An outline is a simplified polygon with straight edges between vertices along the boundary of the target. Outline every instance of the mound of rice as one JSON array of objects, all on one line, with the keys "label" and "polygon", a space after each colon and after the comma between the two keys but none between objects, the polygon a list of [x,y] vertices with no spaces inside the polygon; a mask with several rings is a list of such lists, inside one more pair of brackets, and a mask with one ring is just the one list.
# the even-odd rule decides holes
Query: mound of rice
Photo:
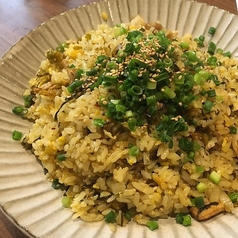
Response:
[{"label": "mound of rice", "polygon": [[[131,132],[125,122],[117,122],[106,115],[106,108],[99,106],[100,98],[107,98],[110,93],[110,87],[100,85],[92,90],[86,90],[74,98],[67,88],[75,79],[75,69],[81,69],[85,72],[93,69],[98,56],[103,55],[112,57],[128,43],[127,34],[122,32],[118,35],[118,26],[110,28],[107,24],[102,24],[95,30],[88,32],[77,41],[69,40],[55,50],[49,50],[46,54],[47,58],[41,62],[40,68],[35,77],[30,80],[30,87],[24,94],[33,94],[33,103],[28,109],[26,117],[34,122],[29,132],[24,138],[24,143],[32,145],[32,151],[41,162],[46,171],[46,175],[49,180],[65,186],[66,190],[64,196],[69,199],[68,207],[73,211],[73,218],[80,218],[87,222],[103,220],[111,210],[117,214],[115,222],[121,225],[128,223],[130,219],[125,219],[124,214],[129,211],[133,214],[133,221],[145,225],[151,219],[165,218],[181,212],[186,213],[193,204],[192,198],[202,196],[206,204],[213,203],[223,203],[226,212],[232,212],[235,204],[231,202],[228,195],[238,190],[237,162],[238,150],[238,135],[235,130],[238,125],[238,100],[237,96],[238,84],[237,59],[228,57],[220,52],[214,54],[219,63],[216,67],[206,64],[202,65],[203,70],[215,75],[220,84],[216,84],[213,80],[208,80],[202,85],[193,85],[193,91],[198,97],[190,103],[187,116],[193,117],[197,124],[187,124],[187,130],[173,134],[172,139],[172,145],[153,136],[147,124],[138,127]],[[138,30],[147,36],[163,30],[175,48],[178,60],[183,52],[179,46],[181,42],[188,43],[187,51],[196,52],[196,57],[205,62],[210,56],[203,47],[198,48],[198,42],[188,35],[179,38],[176,32],[163,29],[159,22],[147,24],[138,16],[129,23],[119,25],[128,32]],[[183,137],[193,139],[199,146],[191,160],[187,160],[187,153],[179,146],[179,139]],[[207,91],[215,88],[216,96],[211,97],[212,108],[205,113],[203,106],[209,96],[201,94],[201,89]],[[187,68],[182,59],[175,62],[179,72],[185,72]],[[135,145],[139,150],[139,155],[133,156],[129,153],[130,145]],[[211,181],[210,174],[214,171],[222,178],[217,182]],[[106,124],[102,126],[95,125],[95,119],[102,119]],[[200,183],[205,184],[205,191],[199,191],[196,186]],[[84,76],[83,80],[96,81],[93,76]],[[56,159],[59,154],[64,155],[62,160]]]}]

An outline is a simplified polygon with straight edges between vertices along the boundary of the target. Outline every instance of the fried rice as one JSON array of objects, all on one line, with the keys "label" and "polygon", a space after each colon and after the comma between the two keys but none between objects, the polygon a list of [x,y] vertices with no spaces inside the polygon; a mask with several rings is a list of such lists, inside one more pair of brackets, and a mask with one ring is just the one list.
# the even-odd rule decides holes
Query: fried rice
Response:
[{"label": "fried rice", "polygon": [[[237,118],[238,106],[237,92],[238,88],[238,61],[220,50],[211,53],[207,52],[206,46],[201,46],[198,38],[194,39],[190,34],[179,37],[177,32],[164,29],[159,22],[147,23],[139,15],[130,22],[111,27],[106,24],[99,25],[97,29],[88,32],[78,40],[68,40],[55,49],[49,49],[46,53],[46,59],[42,61],[36,76],[29,81],[29,87],[23,95],[32,95],[32,103],[24,117],[34,121],[29,133],[25,135],[22,144],[32,146],[32,151],[41,162],[46,172],[46,176],[56,189],[64,189],[65,206],[72,210],[74,219],[79,218],[88,222],[104,220],[112,210],[115,214],[115,219],[110,222],[125,226],[131,219],[139,224],[146,225],[151,220],[189,213],[191,208],[195,207],[194,198],[202,197],[205,205],[223,205],[220,211],[233,212],[236,203],[229,196],[238,192],[237,162],[238,150]],[[194,83],[191,88],[194,96],[186,108],[173,117],[166,118],[172,123],[185,118],[182,124],[185,129],[169,134],[166,128],[159,127],[169,114],[166,106],[176,101],[173,93],[164,100],[156,102],[156,114],[153,118],[144,111],[140,111],[144,120],[131,129],[124,117],[117,121],[112,114],[108,115],[108,108],[101,105],[103,98],[107,102],[120,99],[118,92],[110,98],[118,85],[102,83],[95,85],[100,75],[93,75],[92,70],[101,66],[96,64],[99,56],[107,56],[109,62],[124,51],[129,41],[128,32],[142,32],[143,37],[132,44],[141,44],[140,51],[131,53],[130,60],[137,58],[142,61],[138,54],[151,48],[150,44],[143,43],[154,35],[163,32],[166,39],[170,40],[170,46],[165,50],[173,49],[173,69],[165,68],[170,76],[168,85],[177,96],[179,93],[173,83],[178,76],[190,71]],[[120,63],[111,70],[109,76],[121,77],[129,65]],[[186,62],[186,51],[204,64],[194,66],[198,61]],[[194,80],[195,75],[200,77],[206,71],[214,78],[201,77],[204,82]],[[70,87],[75,81],[82,82],[80,90]],[[140,150],[135,156],[129,151],[132,146]],[[178,108],[190,99],[176,103]],[[149,81],[154,82],[155,77],[150,72]],[[144,63],[150,65],[154,62],[145,59]],[[216,173],[218,179],[214,180],[210,175]],[[215,63],[208,63],[208,59],[213,59]],[[136,112],[135,107],[127,111]],[[159,76],[161,72],[157,71],[155,75]],[[137,75],[138,81],[143,76]],[[119,84],[124,81],[120,77]],[[200,184],[204,189],[198,189]],[[81,78],[77,80],[77,73]],[[159,88],[153,88],[154,92]]]}]

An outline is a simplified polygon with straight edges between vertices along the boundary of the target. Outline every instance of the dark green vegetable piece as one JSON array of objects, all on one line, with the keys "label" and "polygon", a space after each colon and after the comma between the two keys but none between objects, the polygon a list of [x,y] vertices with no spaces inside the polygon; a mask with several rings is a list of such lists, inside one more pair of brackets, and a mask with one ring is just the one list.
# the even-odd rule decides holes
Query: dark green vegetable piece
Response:
[{"label": "dark green vegetable piece", "polygon": [[76,79],[80,79],[84,73],[84,70],[82,69],[78,69],[76,72],[75,77]]},{"label": "dark green vegetable piece", "polygon": [[32,95],[23,95],[24,102],[24,106],[27,108],[29,108],[33,103],[33,99],[32,101],[33,97]]},{"label": "dark green vegetable piece", "polygon": [[132,87],[127,90],[129,91],[127,91],[129,95],[134,96],[138,96],[142,94],[143,92],[142,88],[141,87],[137,85],[133,85]]},{"label": "dark green vegetable piece", "polygon": [[13,113],[19,116],[23,116],[23,115],[27,114],[28,110],[25,108],[21,106],[17,106],[13,108],[12,111]]},{"label": "dark green vegetable piece", "polygon": [[128,211],[129,212],[124,213],[125,218],[129,221],[131,221],[132,217],[133,217],[132,213]]},{"label": "dark green vegetable piece", "polygon": [[127,122],[128,124],[129,129],[130,131],[134,131],[136,128],[137,124],[137,120],[134,118],[129,118]]},{"label": "dark green vegetable piece", "polygon": [[215,53],[216,49],[216,44],[214,42],[210,42],[208,46],[208,50],[207,50],[209,54],[213,55]]},{"label": "dark green vegetable piece", "polygon": [[106,123],[106,121],[102,119],[98,118],[97,118],[93,120],[93,125],[97,126],[98,127],[103,127]]},{"label": "dark green vegetable piece", "polygon": [[214,27],[210,27],[208,31],[208,33],[212,35],[213,37],[216,31],[216,28]]},{"label": "dark green vegetable piece", "polygon": [[233,126],[231,126],[229,127],[230,131],[230,134],[237,134],[237,128]]},{"label": "dark green vegetable piece", "polygon": [[229,50],[228,52],[224,52],[223,55],[230,58],[231,56],[231,52]]},{"label": "dark green vegetable piece", "polygon": [[210,112],[213,106],[213,102],[209,100],[206,100],[203,105],[202,108],[205,110],[203,111]]},{"label": "dark green vegetable piece", "polygon": [[53,180],[52,183],[52,187],[57,190],[60,189],[61,185],[61,184],[57,178]]},{"label": "dark green vegetable piece", "polygon": [[217,58],[214,56],[212,56],[207,59],[207,64],[211,66],[217,66],[218,62]]},{"label": "dark green vegetable piece", "polygon": [[204,207],[205,205],[204,200],[202,196],[200,196],[195,198],[194,197],[194,202],[196,207],[200,209]]},{"label": "dark green vegetable piece", "polygon": [[212,82],[213,81],[216,86],[219,86],[221,83],[219,80],[217,75],[212,74],[211,77]]},{"label": "dark green vegetable piece", "polygon": [[189,43],[187,42],[182,42],[178,45],[184,50],[187,50],[189,47]]},{"label": "dark green vegetable piece", "polygon": [[220,182],[221,178],[221,174],[215,171],[212,171],[210,175],[209,174],[209,178],[213,183],[218,184]]},{"label": "dark green vegetable piece", "polygon": [[129,148],[129,153],[131,156],[135,156],[139,155],[140,151],[138,147],[137,146],[133,146]]},{"label": "dark green vegetable piece", "polygon": [[153,220],[148,222],[146,223],[148,224],[146,224],[148,228],[152,231],[159,228],[158,222]]},{"label": "dark green vegetable piece", "polygon": [[185,226],[191,226],[191,216],[190,215],[186,215],[183,217],[183,221],[182,225]]},{"label": "dark green vegetable piece", "polygon": [[196,166],[196,172],[201,173],[203,173],[205,171],[203,166]]},{"label": "dark green vegetable piece", "polygon": [[15,130],[14,130],[12,134],[12,139],[15,140],[21,140],[22,136],[23,136],[22,132]]},{"label": "dark green vegetable piece", "polygon": [[72,202],[70,198],[71,197],[63,196],[61,201],[63,206],[67,208],[69,208]]},{"label": "dark green vegetable piece", "polygon": [[216,92],[215,89],[210,89],[212,90],[208,90],[207,93],[208,97],[215,97],[216,96]]},{"label": "dark green vegetable piece", "polygon": [[69,93],[74,93],[77,89],[81,88],[81,86],[85,83],[83,81],[77,80],[75,81],[68,86],[67,89]]},{"label": "dark green vegetable piece", "polygon": [[194,39],[197,43],[198,47],[203,47],[204,45],[205,36],[201,35],[199,37]]},{"label": "dark green vegetable piece", "polygon": [[235,193],[228,194],[229,197],[233,203],[236,203],[238,199],[238,193],[237,192],[233,192]]},{"label": "dark green vegetable piece", "polygon": [[191,224],[191,216],[189,214],[183,213],[178,213],[176,216],[175,220],[177,221],[175,222],[184,226],[190,226]]},{"label": "dark green vegetable piece", "polygon": [[116,220],[116,214],[112,209],[105,217],[105,221],[108,223],[114,223]]},{"label": "dark green vegetable piece", "polygon": [[134,42],[138,43],[142,38],[143,37],[143,33],[140,31],[137,30],[129,32],[128,33],[127,37],[126,37],[129,42]]},{"label": "dark green vegetable piece", "polygon": [[56,157],[59,162],[65,161],[66,160],[66,156],[63,152],[63,154],[58,154]]}]

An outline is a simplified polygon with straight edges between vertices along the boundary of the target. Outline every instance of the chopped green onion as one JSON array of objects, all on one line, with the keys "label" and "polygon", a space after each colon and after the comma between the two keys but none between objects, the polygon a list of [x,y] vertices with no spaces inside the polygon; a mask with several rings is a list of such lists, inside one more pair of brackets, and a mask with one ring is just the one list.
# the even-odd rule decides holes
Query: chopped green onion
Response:
[{"label": "chopped green onion", "polygon": [[213,171],[209,176],[209,178],[213,183],[218,184],[220,182],[221,178],[221,174],[215,171]]},{"label": "chopped green onion", "polygon": [[169,68],[173,65],[173,61],[169,58],[165,58],[163,61],[165,68],[168,67]]},{"label": "chopped green onion", "polygon": [[203,173],[205,171],[203,166],[196,166],[196,172],[201,173]]},{"label": "chopped green onion", "polygon": [[183,49],[181,50],[187,50],[189,47],[189,43],[187,42],[182,42],[178,45]]},{"label": "chopped green onion", "polygon": [[76,79],[80,79],[84,73],[84,70],[83,69],[79,69],[77,70],[75,75]]},{"label": "chopped green onion", "polygon": [[205,205],[204,200],[202,196],[200,196],[195,198],[194,197],[194,202],[196,207],[200,209],[204,207]]},{"label": "chopped green onion", "polygon": [[147,105],[155,105],[157,101],[156,98],[156,96],[155,95],[151,95],[151,96],[146,97],[146,101]]},{"label": "chopped green onion", "polygon": [[195,141],[193,143],[193,149],[195,152],[199,150],[201,146],[200,145],[200,144]]},{"label": "chopped green onion", "polygon": [[61,202],[64,207],[69,208],[72,202],[70,198],[66,196],[63,196]]},{"label": "chopped green onion", "polygon": [[175,220],[176,218],[176,223],[181,224],[183,223],[183,217],[186,215],[183,213],[179,213],[177,214]]},{"label": "chopped green onion", "polygon": [[138,156],[140,152],[139,148],[137,146],[133,146],[129,148],[129,154],[132,156]]},{"label": "chopped green onion", "polygon": [[24,106],[27,108],[28,108],[32,105],[33,101],[32,100],[33,96],[31,95],[23,95],[24,102]]},{"label": "chopped green onion", "polygon": [[203,111],[210,112],[213,106],[213,102],[209,100],[206,100],[202,106],[202,108],[205,110]]},{"label": "chopped green onion", "polygon": [[202,89],[200,92],[201,95],[204,96],[208,93],[207,92],[205,89]]},{"label": "chopped green onion", "polygon": [[212,55],[215,53],[216,49],[216,44],[214,42],[210,42],[208,46],[207,52]]},{"label": "chopped green onion", "polygon": [[203,86],[206,81],[206,80],[200,73],[196,73],[194,76],[194,82],[198,85]]},{"label": "chopped green onion", "polygon": [[128,124],[129,130],[131,131],[135,131],[137,123],[137,120],[134,118],[129,118],[127,122]]},{"label": "chopped green onion", "polygon": [[172,89],[167,86],[164,86],[161,90],[163,93],[164,94],[169,98],[172,99],[176,96],[176,94]]},{"label": "chopped green onion", "polygon": [[97,74],[98,70],[94,68],[95,69],[93,69],[86,71],[86,76],[95,76]]},{"label": "chopped green onion", "polygon": [[99,100],[99,105],[102,107],[107,107],[108,103],[108,99],[104,97],[100,97]]},{"label": "chopped green onion", "polygon": [[215,89],[210,89],[212,90],[208,90],[207,93],[208,97],[216,97],[216,93]]},{"label": "chopped green onion", "polygon": [[203,47],[204,45],[205,36],[201,35],[200,34],[199,38],[195,38],[194,41],[197,42],[198,47]]},{"label": "chopped green onion", "polygon": [[130,118],[134,116],[133,112],[131,110],[127,110],[129,111],[126,111],[125,116],[125,118]]},{"label": "chopped green onion", "polygon": [[22,136],[23,136],[22,132],[15,130],[14,130],[12,134],[12,139],[15,140],[21,140]]},{"label": "chopped green onion", "polygon": [[238,192],[236,192],[234,193],[228,194],[229,197],[233,203],[236,203],[238,199]]},{"label": "chopped green onion", "polygon": [[73,64],[69,65],[69,68],[75,68],[75,66],[76,65]]},{"label": "chopped green onion", "polygon": [[148,221],[146,225],[151,231],[152,231],[159,228],[158,222],[153,220],[152,221]]},{"label": "chopped green onion", "polygon": [[118,66],[116,62],[110,61],[107,63],[107,67],[110,69],[118,69]]},{"label": "chopped green onion", "polygon": [[179,148],[186,152],[193,151],[193,144],[194,142],[185,137],[181,137],[183,138],[180,138],[178,142],[179,142]]},{"label": "chopped green onion", "polygon": [[118,27],[114,28],[114,33],[115,37],[119,37],[120,36],[127,33],[127,31],[124,27],[120,26],[116,26]]},{"label": "chopped green onion", "polygon": [[141,87],[137,85],[133,85],[132,87],[127,90],[129,91],[127,91],[129,95],[133,96],[137,95],[141,95],[143,92],[142,88]]},{"label": "chopped green onion", "polygon": [[208,33],[212,35],[213,37],[216,31],[216,28],[214,27],[210,27],[208,31]]},{"label": "chopped green onion", "polygon": [[217,66],[217,62],[218,62],[216,57],[214,56],[212,56],[207,59],[207,64],[211,66]]},{"label": "chopped green onion", "polygon": [[[108,56],[104,55],[100,55],[97,57],[96,64],[101,64],[105,62],[106,60],[106,63],[109,58]],[[104,67],[106,65],[105,63]]]},{"label": "chopped green onion", "polygon": [[143,35],[143,33],[141,31],[137,30],[129,32],[128,33],[127,37],[126,37],[128,41],[132,42],[136,42],[136,43],[140,41],[142,39]]},{"label": "chopped green onion", "polygon": [[66,155],[64,154],[58,154],[56,157],[59,162],[65,161],[66,159]]},{"label": "chopped green onion", "polygon": [[121,112],[124,113],[126,112],[126,107],[124,105],[118,104],[117,103],[116,107],[115,107],[117,112]]},{"label": "chopped green onion", "polygon": [[159,74],[159,75],[154,78],[154,80],[156,80],[158,82],[162,83],[163,82],[167,82],[165,81],[169,79],[168,71],[167,73],[166,71]]},{"label": "chopped green onion", "polygon": [[194,159],[195,155],[194,151],[189,151],[188,154],[187,154],[189,159],[192,160]]},{"label": "chopped green onion", "polygon": [[201,193],[206,191],[207,187],[205,183],[201,182],[199,183],[198,183],[196,187],[199,193],[200,192]]},{"label": "chopped green onion", "polygon": [[90,86],[89,88],[92,90],[95,88],[100,86],[101,85],[103,81],[103,77],[102,76],[98,78],[98,80],[91,85]]},{"label": "chopped green onion", "polygon": [[191,216],[190,215],[186,215],[183,217],[183,221],[182,225],[185,226],[191,226]]},{"label": "chopped green onion", "polygon": [[129,212],[124,213],[125,218],[129,221],[131,221],[132,217],[133,217],[131,212],[127,211]]},{"label": "chopped green onion", "polygon": [[231,52],[229,51],[224,53],[223,54],[223,55],[230,58],[231,56]]},{"label": "chopped green onion", "polygon": [[231,126],[229,127],[230,133],[231,134],[237,134],[237,128],[233,126]]},{"label": "chopped green onion", "polygon": [[112,76],[104,75],[103,80],[103,82],[109,83],[109,86],[115,84],[117,81],[117,76]]},{"label": "chopped green onion", "polygon": [[105,221],[108,223],[114,223],[116,220],[116,214],[112,209],[105,217]]},{"label": "chopped green onion", "polygon": [[26,114],[27,114],[28,110],[21,106],[17,106],[13,108],[12,111],[13,113],[17,115],[22,116]]},{"label": "chopped green onion", "polygon": [[220,81],[218,80],[218,76],[213,74],[211,76],[211,80],[216,84],[214,85],[219,86],[220,85]]},{"label": "chopped green onion", "polygon": [[184,226],[190,226],[191,224],[191,216],[188,214],[183,213],[179,213],[177,214],[175,220],[176,218],[176,223],[180,224]]},{"label": "chopped green onion", "polygon": [[93,125],[99,127],[103,127],[106,123],[106,121],[104,119],[96,118],[93,120]]},{"label": "chopped green onion", "polygon": [[59,182],[59,180],[57,178],[53,180],[52,183],[52,187],[57,190],[60,189],[61,185]]},{"label": "chopped green onion", "polygon": [[157,83],[156,81],[148,81],[147,83],[147,87],[146,85],[147,89],[151,90],[156,89]]},{"label": "chopped green onion", "polygon": [[219,48],[215,51],[219,54],[223,54],[223,49]]},{"label": "chopped green onion", "polygon": [[208,80],[209,79],[211,75],[208,71],[204,70],[200,70],[199,72],[200,76],[201,74],[202,76],[205,80]]},{"label": "chopped green onion", "polygon": [[76,89],[80,88],[83,84],[85,82],[77,80],[73,82],[67,87],[68,92],[70,93],[74,93],[76,90]]}]

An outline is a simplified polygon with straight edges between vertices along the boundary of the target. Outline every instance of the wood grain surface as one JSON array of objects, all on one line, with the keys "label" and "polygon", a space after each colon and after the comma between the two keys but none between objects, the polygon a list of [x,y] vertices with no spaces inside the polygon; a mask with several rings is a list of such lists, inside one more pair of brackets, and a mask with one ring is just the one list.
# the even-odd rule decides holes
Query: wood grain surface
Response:
[{"label": "wood grain surface", "polygon": [[[0,57],[16,42],[20,39],[31,30],[36,27],[42,23],[59,14],[67,10],[83,5],[88,4],[92,2],[97,2],[100,0],[8,0],[1,3],[0,8]],[[17,227],[12,224],[4,214],[4,213],[0,211],[0,238],[28,238]],[[199,2],[206,3],[206,4],[215,6],[235,14],[237,14],[236,0],[196,0]]]}]

